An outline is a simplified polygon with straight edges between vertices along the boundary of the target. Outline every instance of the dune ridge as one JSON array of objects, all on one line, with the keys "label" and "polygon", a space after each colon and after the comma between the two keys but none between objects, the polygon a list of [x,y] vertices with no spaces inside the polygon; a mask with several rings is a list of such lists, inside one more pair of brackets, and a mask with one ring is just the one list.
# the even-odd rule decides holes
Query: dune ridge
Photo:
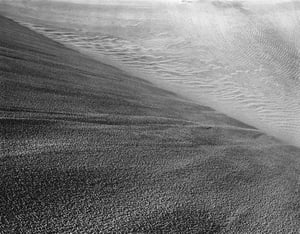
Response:
[{"label": "dune ridge", "polygon": [[114,65],[133,74],[149,80],[157,85],[189,97],[196,102],[210,106],[226,114],[258,128],[269,134],[300,147],[299,119],[300,111],[298,102],[299,96],[299,45],[298,40],[299,36],[298,11],[297,4],[291,3],[280,4],[273,2],[269,4],[261,4],[252,2],[231,3],[211,1],[194,1],[180,4],[153,4],[145,3],[128,6],[114,3],[109,4],[101,3],[91,6],[82,4],[39,2],[11,7],[8,2],[3,4],[3,12],[21,24],[35,31],[100,60]]},{"label": "dune ridge", "polygon": [[199,105],[111,66],[103,64],[32,31],[0,15],[0,126],[1,130],[0,183],[0,233],[78,232],[85,233],[110,233],[114,232],[137,233],[167,232],[172,233],[296,233],[299,229],[299,170],[300,166],[299,149],[285,144],[262,133],[258,130],[215,111],[208,107]]}]

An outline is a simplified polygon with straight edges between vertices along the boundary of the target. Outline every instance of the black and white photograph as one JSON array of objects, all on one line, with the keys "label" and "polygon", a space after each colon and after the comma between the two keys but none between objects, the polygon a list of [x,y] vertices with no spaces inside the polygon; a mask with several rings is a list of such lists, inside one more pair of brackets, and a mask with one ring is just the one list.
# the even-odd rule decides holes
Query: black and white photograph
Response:
[{"label": "black and white photograph", "polygon": [[200,234],[295,234],[300,233],[300,0],[0,0],[0,234],[61,234],[159,233]]}]

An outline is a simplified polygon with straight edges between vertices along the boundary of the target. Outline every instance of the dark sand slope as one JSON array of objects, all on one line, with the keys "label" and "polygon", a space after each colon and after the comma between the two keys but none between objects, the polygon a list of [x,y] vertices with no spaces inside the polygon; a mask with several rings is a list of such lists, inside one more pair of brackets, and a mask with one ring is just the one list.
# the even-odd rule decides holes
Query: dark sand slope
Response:
[{"label": "dark sand slope", "polygon": [[254,129],[205,107],[193,104],[169,92],[160,89],[147,82],[128,75],[115,68],[99,63],[29,30],[5,18],[0,17],[0,57],[1,107],[0,206],[0,233],[43,233],[48,232],[59,233],[130,232],[211,233],[218,232],[229,233],[285,233],[298,231],[300,216],[300,149],[284,145]]}]

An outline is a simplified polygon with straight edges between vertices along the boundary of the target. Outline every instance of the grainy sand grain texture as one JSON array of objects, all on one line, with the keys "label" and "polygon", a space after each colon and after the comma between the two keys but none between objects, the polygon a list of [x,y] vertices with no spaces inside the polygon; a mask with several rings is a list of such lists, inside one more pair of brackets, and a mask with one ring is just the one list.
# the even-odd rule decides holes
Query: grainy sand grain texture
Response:
[{"label": "grainy sand grain texture", "polygon": [[0,127],[1,131],[0,180],[0,233],[289,233],[299,232],[300,198],[299,187],[300,163],[300,149],[286,145],[256,129],[230,118],[207,107],[195,104],[171,92],[163,90],[146,81],[130,75],[116,68],[103,64],[21,26],[11,20],[0,16]]}]

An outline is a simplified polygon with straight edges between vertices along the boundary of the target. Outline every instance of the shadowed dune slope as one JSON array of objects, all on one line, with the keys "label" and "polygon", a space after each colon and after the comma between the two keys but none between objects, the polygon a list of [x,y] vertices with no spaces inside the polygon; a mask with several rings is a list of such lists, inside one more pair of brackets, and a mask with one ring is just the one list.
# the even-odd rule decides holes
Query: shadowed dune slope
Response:
[{"label": "shadowed dune slope", "polygon": [[162,231],[172,233],[242,233],[295,232],[299,231],[300,203],[299,187],[300,163],[300,149],[285,145],[253,128],[223,115],[207,107],[194,104],[170,92],[161,89],[144,80],[129,75],[116,68],[100,63],[33,32],[8,19],[0,17],[0,127],[1,131],[0,180],[0,233],[72,233],[117,233],[150,233]]}]

